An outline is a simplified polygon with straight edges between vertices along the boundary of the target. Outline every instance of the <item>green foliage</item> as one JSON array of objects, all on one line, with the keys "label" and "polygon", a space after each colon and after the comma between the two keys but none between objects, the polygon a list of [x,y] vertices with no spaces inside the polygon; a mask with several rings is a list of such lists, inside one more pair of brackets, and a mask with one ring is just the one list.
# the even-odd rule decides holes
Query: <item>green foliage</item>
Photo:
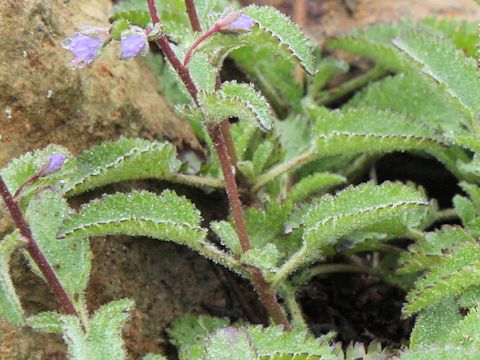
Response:
[{"label": "green foliage", "polygon": [[298,26],[293,23],[284,15],[277,10],[271,7],[260,7],[253,5],[244,9],[244,13],[253,19],[254,22],[259,26],[261,30],[267,31],[275,38],[279,41],[281,45],[287,48],[295,58],[309,74],[314,75],[316,71],[315,61],[310,44]]},{"label": "green foliage", "polygon": [[0,245],[0,316],[10,323],[17,325],[23,324],[24,320],[24,312],[11,280],[9,270],[9,262],[12,254],[22,243],[19,233],[16,231],[2,238]]},{"label": "green foliage", "polygon": [[121,138],[115,142],[106,142],[87,150],[76,158],[77,167],[75,172],[66,185],[68,195],[71,196],[102,186],[120,181],[151,178],[167,179],[179,169],[180,164],[176,157],[176,151],[172,144],[157,142],[152,142],[141,139],[135,139]]},{"label": "green foliage", "polygon": [[213,92],[204,92],[200,93],[199,98],[202,105],[201,110],[203,111],[205,121],[220,124],[225,118],[232,117],[237,117],[243,121],[250,121],[258,124],[262,130],[269,131],[272,129],[273,119],[273,114],[265,98],[250,85],[233,82],[225,82],[219,91]]},{"label": "green foliage", "polygon": [[294,203],[304,200],[315,193],[328,190],[334,187],[346,183],[346,178],[342,176],[335,174],[322,172],[320,173],[315,173],[303,178],[299,181],[289,190],[287,198],[290,201]]},{"label": "green foliage", "polygon": [[[87,285],[90,273],[92,253],[91,253],[88,241],[82,234],[76,234],[66,239],[60,240],[56,237],[62,224],[68,216],[68,207],[66,202],[59,192],[49,189],[44,189],[31,200],[26,211],[25,217],[29,224],[34,238],[38,246],[55,272],[65,290],[77,306],[83,307],[84,292]],[[32,268],[36,269],[36,265],[31,261]]]},{"label": "green foliage", "polygon": [[68,346],[69,355],[72,360],[103,360],[116,359],[121,360],[126,358],[126,353],[121,334],[121,329],[128,319],[128,315],[134,305],[134,301],[127,299],[110,302],[100,307],[93,315],[88,323],[88,328],[84,330],[78,318],[70,315],[63,315],[53,312],[45,312],[29,318],[28,322],[31,327],[39,331],[52,332],[58,333],[63,332],[65,340]]},{"label": "green foliage", "polygon": [[67,238],[78,235],[87,236],[115,235],[124,234],[134,236],[147,236],[162,240],[169,240],[184,244],[194,248],[205,238],[205,232],[200,226],[200,214],[187,199],[178,196],[171,191],[164,191],[160,196],[146,191],[136,191],[129,194],[120,194],[106,195],[83,206],[77,214],[73,214],[65,223],[61,230],[60,236]]},{"label": "green foliage", "polygon": [[215,233],[219,238],[223,245],[235,255],[241,255],[242,251],[239,239],[234,228],[232,224],[226,221],[219,221],[210,223],[210,227]]},{"label": "green foliage", "polygon": [[340,192],[335,196],[325,195],[309,209],[304,218],[305,228],[303,238],[305,246],[309,249],[318,249],[326,246],[343,236],[347,235],[355,230],[360,230],[368,227],[376,232],[389,232],[392,224],[389,220],[394,220],[400,222],[407,229],[418,224],[418,217],[426,214],[428,203],[423,194],[412,187],[397,183],[385,183],[378,186],[371,183],[367,183],[356,187],[350,187]]}]

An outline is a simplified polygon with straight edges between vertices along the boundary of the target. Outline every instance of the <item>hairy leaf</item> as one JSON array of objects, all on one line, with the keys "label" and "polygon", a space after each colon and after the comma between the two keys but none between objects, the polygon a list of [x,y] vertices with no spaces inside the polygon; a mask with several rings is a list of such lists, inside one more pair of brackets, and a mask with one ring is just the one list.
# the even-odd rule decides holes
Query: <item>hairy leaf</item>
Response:
[{"label": "hairy leaf", "polygon": [[24,312],[19,299],[16,293],[9,271],[9,262],[12,254],[22,243],[19,233],[16,231],[4,237],[0,242],[0,317],[1,317],[10,323],[16,325],[22,325],[24,322]]},{"label": "hairy leaf", "polygon": [[[57,234],[62,224],[67,217],[69,209],[65,200],[60,194],[50,189],[45,189],[32,199],[27,209],[25,217],[30,226],[33,235],[39,247],[54,270],[64,288],[73,301],[81,305],[83,298],[83,293],[87,285],[90,273],[92,255],[88,241],[85,237],[80,234],[61,240],[57,239]],[[32,262],[33,268],[37,267]]]},{"label": "hairy leaf", "polygon": [[147,236],[162,240],[171,240],[194,248],[205,238],[205,232],[200,226],[200,214],[186,198],[180,197],[171,191],[166,190],[160,196],[146,191],[136,191],[129,194],[118,193],[111,195],[106,195],[83,206],[77,214],[72,215],[65,223],[59,236],[68,237],[72,235],[97,236],[122,234],[134,236]]},{"label": "hairy leaf", "polygon": [[271,131],[273,124],[273,114],[265,98],[250,85],[233,82],[225,82],[219,91],[213,92],[200,92],[199,99],[202,105],[201,109],[204,113],[206,122],[221,123],[226,117],[237,117],[241,120],[258,123],[261,129],[267,131]]},{"label": "hairy leaf", "polygon": [[398,183],[384,183],[378,186],[371,183],[367,183],[356,187],[350,187],[333,196],[325,195],[309,210],[304,219],[305,229],[303,237],[306,247],[310,249],[317,249],[332,243],[336,240],[354,231],[374,225],[390,219],[395,219],[399,221],[407,221],[406,225],[408,226],[409,213],[425,212],[429,204],[422,193],[411,187]]},{"label": "hairy leaf", "polygon": [[122,137],[115,142],[106,142],[88,149],[77,157],[77,164],[78,168],[76,172],[69,181],[67,185],[68,195],[71,196],[102,186],[116,182],[128,180],[152,178],[168,179],[170,175],[179,169],[180,164],[176,157],[176,152],[174,146],[168,143],[152,142],[141,139],[130,139]]},{"label": "hairy leaf", "polygon": [[372,83],[364,90],[357,92],[353,99],[346,106],[359,108],[366,106],[371,106],[383,110],[390,110],[400,114],[403,114],[417,122],[420,120],[433,128],[437,128],[446,131],[460,130],[469,123],[468,117],[453,104],[446,99],[438,89],[436,85],[413,73],[401,74],[392,77],[388,77],[383,80]]},{"label": "hairy leaf", "polygon": [[38,331],[53,333],[57,333],[62,334],[63,330],[62,314],[54,311],[50,311],[46,312],[42,312],[34,316],[30,316],[27,320],[27,324],[35,330]]},{"label": "hairy leaf", "polygon": [[480,110],[480,78],[478,75],[475,61],[466,57],[448,40],[423,33],[416,32],[408,35],[404,35],[394,40],[393,43],[406,54],[408,58],[416,64],[420,70],[439,84],[446,94],[456,101],[462,110],[468,115],[472,122],[476,121],[475,116]]},{"label": "hairy leaf", "polygon": [[308,40],[296,24],[290,21],[287,17],[277,10],[271,7],[260,7],[253,5],[244,9],[244,13],[251,18],[259,26],[261,30],[269,32],[272,36],[278,40],[281,45],[286,47],[299,62],[309,74],[314,75],[316,70],[315,60]]},{"label": "hairy leaf", "polygon": [[287,198],[289,201],[296,202],[304,200],[313,194],[320,191],[326,191],[331,188],[345,183],[347,178],[336,174],[322,172],[320,173],[315,173],[303,178],[291,188],[288,192]]},{"label": "hairy leaf", "polygon": [[232,224],[226,221],[219,221],[210,223],[210,227],[215,233],[219,238],[223,245],[227,247],[233,254],[238,255],[242,254],[241,245],[236,232]]}]

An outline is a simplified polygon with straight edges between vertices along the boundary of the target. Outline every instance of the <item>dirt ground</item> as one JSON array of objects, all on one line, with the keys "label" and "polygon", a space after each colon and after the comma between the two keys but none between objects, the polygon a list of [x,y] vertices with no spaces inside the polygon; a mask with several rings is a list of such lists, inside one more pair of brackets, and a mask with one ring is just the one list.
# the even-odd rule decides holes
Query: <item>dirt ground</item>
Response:
[{"label": "dirt ground", "polygon": [[[142,59],[126,62],[115,61],[115,51],[111,50],[87,70],[71,70],[66,53],[58,47],[60,42],[82,24],[105,24],[111,3],[107,0],[2,0],[0,5],[0,133],[3,139],[0,145],[0,166],[26,151],[55,142],[78,152],[94,143],[124,135],[151,138],[168,138],[181,147],[199,148],[187,124],[173,114],[158,92],[153,76]],[[135,299],[137,306],[124,332],[132,359],[149,352],[171,353],[164,330],[175,317],[187,312],[220,315],[242,313],[238,305],[229,298],[232,292],[223,273],[202,258],[179,246],[147,239],[109,238],[92,242],[95,259],[89,290],[89,309],[94,309],[110,300],[126,297]],[[408,17],[419,18],[431,15],[480,19],[480,7],[472,0],[324,0],[306,1],[306,12],[300,18],[306,31],[321,44],[327,37],[341,34],[353,27]],[[354,317],[362,314],[366,323],[377,314],[363,313],[361,301],[369,308],[378,308],[383,299],[404,296],[384,287],[379,289],[375,280],[342,275],[328,280],[319,280],[303,290],[305,310],[313,325],[343,331],[338,322],[361,322]],[[12,326],[0,321],[0,359],[65,359],[65,347],[59,337]],[[25,264],[19,257],[14,259],[13,274],[28,314],[57,307],[55,301],[42,283],[27,272]],[[217,217],[225,211],[224,198],[219,194],[208,196],[199,191],[177,188],[204,209],[204,217]],[[353,325],[342,329],[354,329],[357,333],[341,333],[342,340],[359,339],[367,342],[373,332],[378,337],[385,325],[377,324],[366,332]],[[401,324],[390,331],[390,343],[400,343],[408,331],[408,324]],[[357,296],[361,291],[360,302],[339,309],[332,306],[340,296]],[[295,1],[257,1],[274,5],[289,14],[293,14]],[[118,189],[139,186],[158,191],[169,184],[149,182],[122,185]],[[334,284],[352,282],[352,293],[340,294]],[[8,219],[0,213],[0,235],[8,231],[11,225]],[[398,303],[385,318],[390,323],[397,321],[400,307]],[[324,323],[315,324],[322,317],[329,320]],[[326,313],[318,310],[325,305]],[[207,211],[213,206],[215,213]]]}]

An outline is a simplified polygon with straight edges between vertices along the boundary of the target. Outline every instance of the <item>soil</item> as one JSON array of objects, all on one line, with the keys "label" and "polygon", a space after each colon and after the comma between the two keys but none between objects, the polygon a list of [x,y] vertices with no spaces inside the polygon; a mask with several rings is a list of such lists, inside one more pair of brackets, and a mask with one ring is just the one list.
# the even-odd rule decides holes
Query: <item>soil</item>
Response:
[{"label": "soil", "polygon": [[[116,49],[110,49],[87,70],[72,70],[68,64],[68,56],[59,46],[60,41],[70,35],[82,24],[106,24],[111,1],[107,0],[2,0],[0,5],[0,133],[3,139],[0,145],[0,166],[24,152],[53,143],[62,144],[76,153],[95,143],[122,135],[171,140],[181,148],[201,148],[187,124],[175,116],[158,91],[154,77],[142,59],[126,62],[116,60]],[[259,307],[249,286],[235,278],[226,276],[219,268],[184,248],[172,244],[147,239],[117,238],[98,238],[92,242],[94,264],[88,294],[88,307],[92,310],[111,300],[129,296],[136,301],[136,307],[124,332],[129,353],[136,359],[148,352],[173,353],[165,333],[166,327],[175,317],[187,313],[249,318],[257,323],[265,319],[251,310]],[[412,323],[400,321],[399,316],[404,293],[374,278],[360,275],[343,274],[314,279],[301,290],[299,298],[313,330],[318,334],[332,330],[339,331],[339,340],[368,342],[378,337],[386,346],[399,346],[407,337]],[[318,0],[307,2],[307,11],[301,26],[321,44],[328,37],[338,35],[356,26],[363,26],[382,21],[392,21],[407,17],[417,18],[432,15],[480,19],[480,8],[471,0],[403,0]],[[66,359],[65,346],[59,337],[12,326],[0,320],[0,359]],[[12,260],[15,283],[27,313],[32,314],[45,310],[57,308],[57,304],[44,284],[27,270],[25,262],[19,256]],[[191,198],[202,211],[204,218],[220,218],[227,210],[223,195],[176,187],[177,191]],[[104,192],[138,187],[159,191],[170,184],[151,181],[125,184],[111,189],[103,189],[75,201],[79,203]],[[394,179],[405,173],[390,170],[380,162],[378,166],[379,179]],[[275,5],[288,14],[293,14],[295,1],[256,1]],[[0,213],[0,236],[12,228],[8,218]],[[246,297],[243,306],[235,302],[233,294],[235,289]],[[425,185],[432,196],[442,198],[441,190]],[[445,193],[443,199],[451,199]]]}]

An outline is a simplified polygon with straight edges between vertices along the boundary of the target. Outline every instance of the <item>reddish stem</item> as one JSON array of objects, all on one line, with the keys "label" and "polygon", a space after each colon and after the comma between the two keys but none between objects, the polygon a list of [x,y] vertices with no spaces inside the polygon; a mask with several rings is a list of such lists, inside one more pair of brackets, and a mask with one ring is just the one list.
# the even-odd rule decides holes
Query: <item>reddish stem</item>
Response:
[{"label": "reddish stem", "polygon": [[[215,147],[224,176],[226,190],[229,201],[232,208],[232,215],[235,221],[236,229],[243,252],[248,251],[251,247],[241,205],[236,182],[231,163],[222,133],[221,126],[217,125],[209,128],[209,134]],[[283,325],[286,330],[291,330],[291,327],[277,300],[276,296],[270,285],[265,281],[261,270],[250,266],[251,281],[258,292],[262,302],[275,323]],[[162,35],[157,41],[157,43],[189,91],[198,106],[198,101],[197,97],[198,91],[191,77],[188,69],[179,60],[171,48],[167,38]],[[161,23],[156,8],[155,0],[147,0],[153,24]]]},{"label": "reddish stem", "polygon": [[45,278],[49,286],[66,314],[78,316],[74,306],[65,290],[61,284],[56,274],[51,266],[48,262],[38,245],[34,239],[30,229],[18,205],[18,204],[12,196],[2,177],[0,175],[0,193],[9,212],[9,213],[20,233],[28,242],[28,244],[26,248],[29,254],[35,262]]},{"label": "reddish stem", "polygon": [[202,32],[201,26],[196,9],[196,7],[194,3],[194,0],[185,0],[185,3],[188,15],[192,28],[195,32]]},{"label": "reddish stem", "polygon": [[210,37],[218,32],[223,28],[220,24],[215,24],[213,27],[201,35],[192,45],[187,52],[185,56],[184,62],[184,66],[188,65],[195,51],[201,43]]}]

